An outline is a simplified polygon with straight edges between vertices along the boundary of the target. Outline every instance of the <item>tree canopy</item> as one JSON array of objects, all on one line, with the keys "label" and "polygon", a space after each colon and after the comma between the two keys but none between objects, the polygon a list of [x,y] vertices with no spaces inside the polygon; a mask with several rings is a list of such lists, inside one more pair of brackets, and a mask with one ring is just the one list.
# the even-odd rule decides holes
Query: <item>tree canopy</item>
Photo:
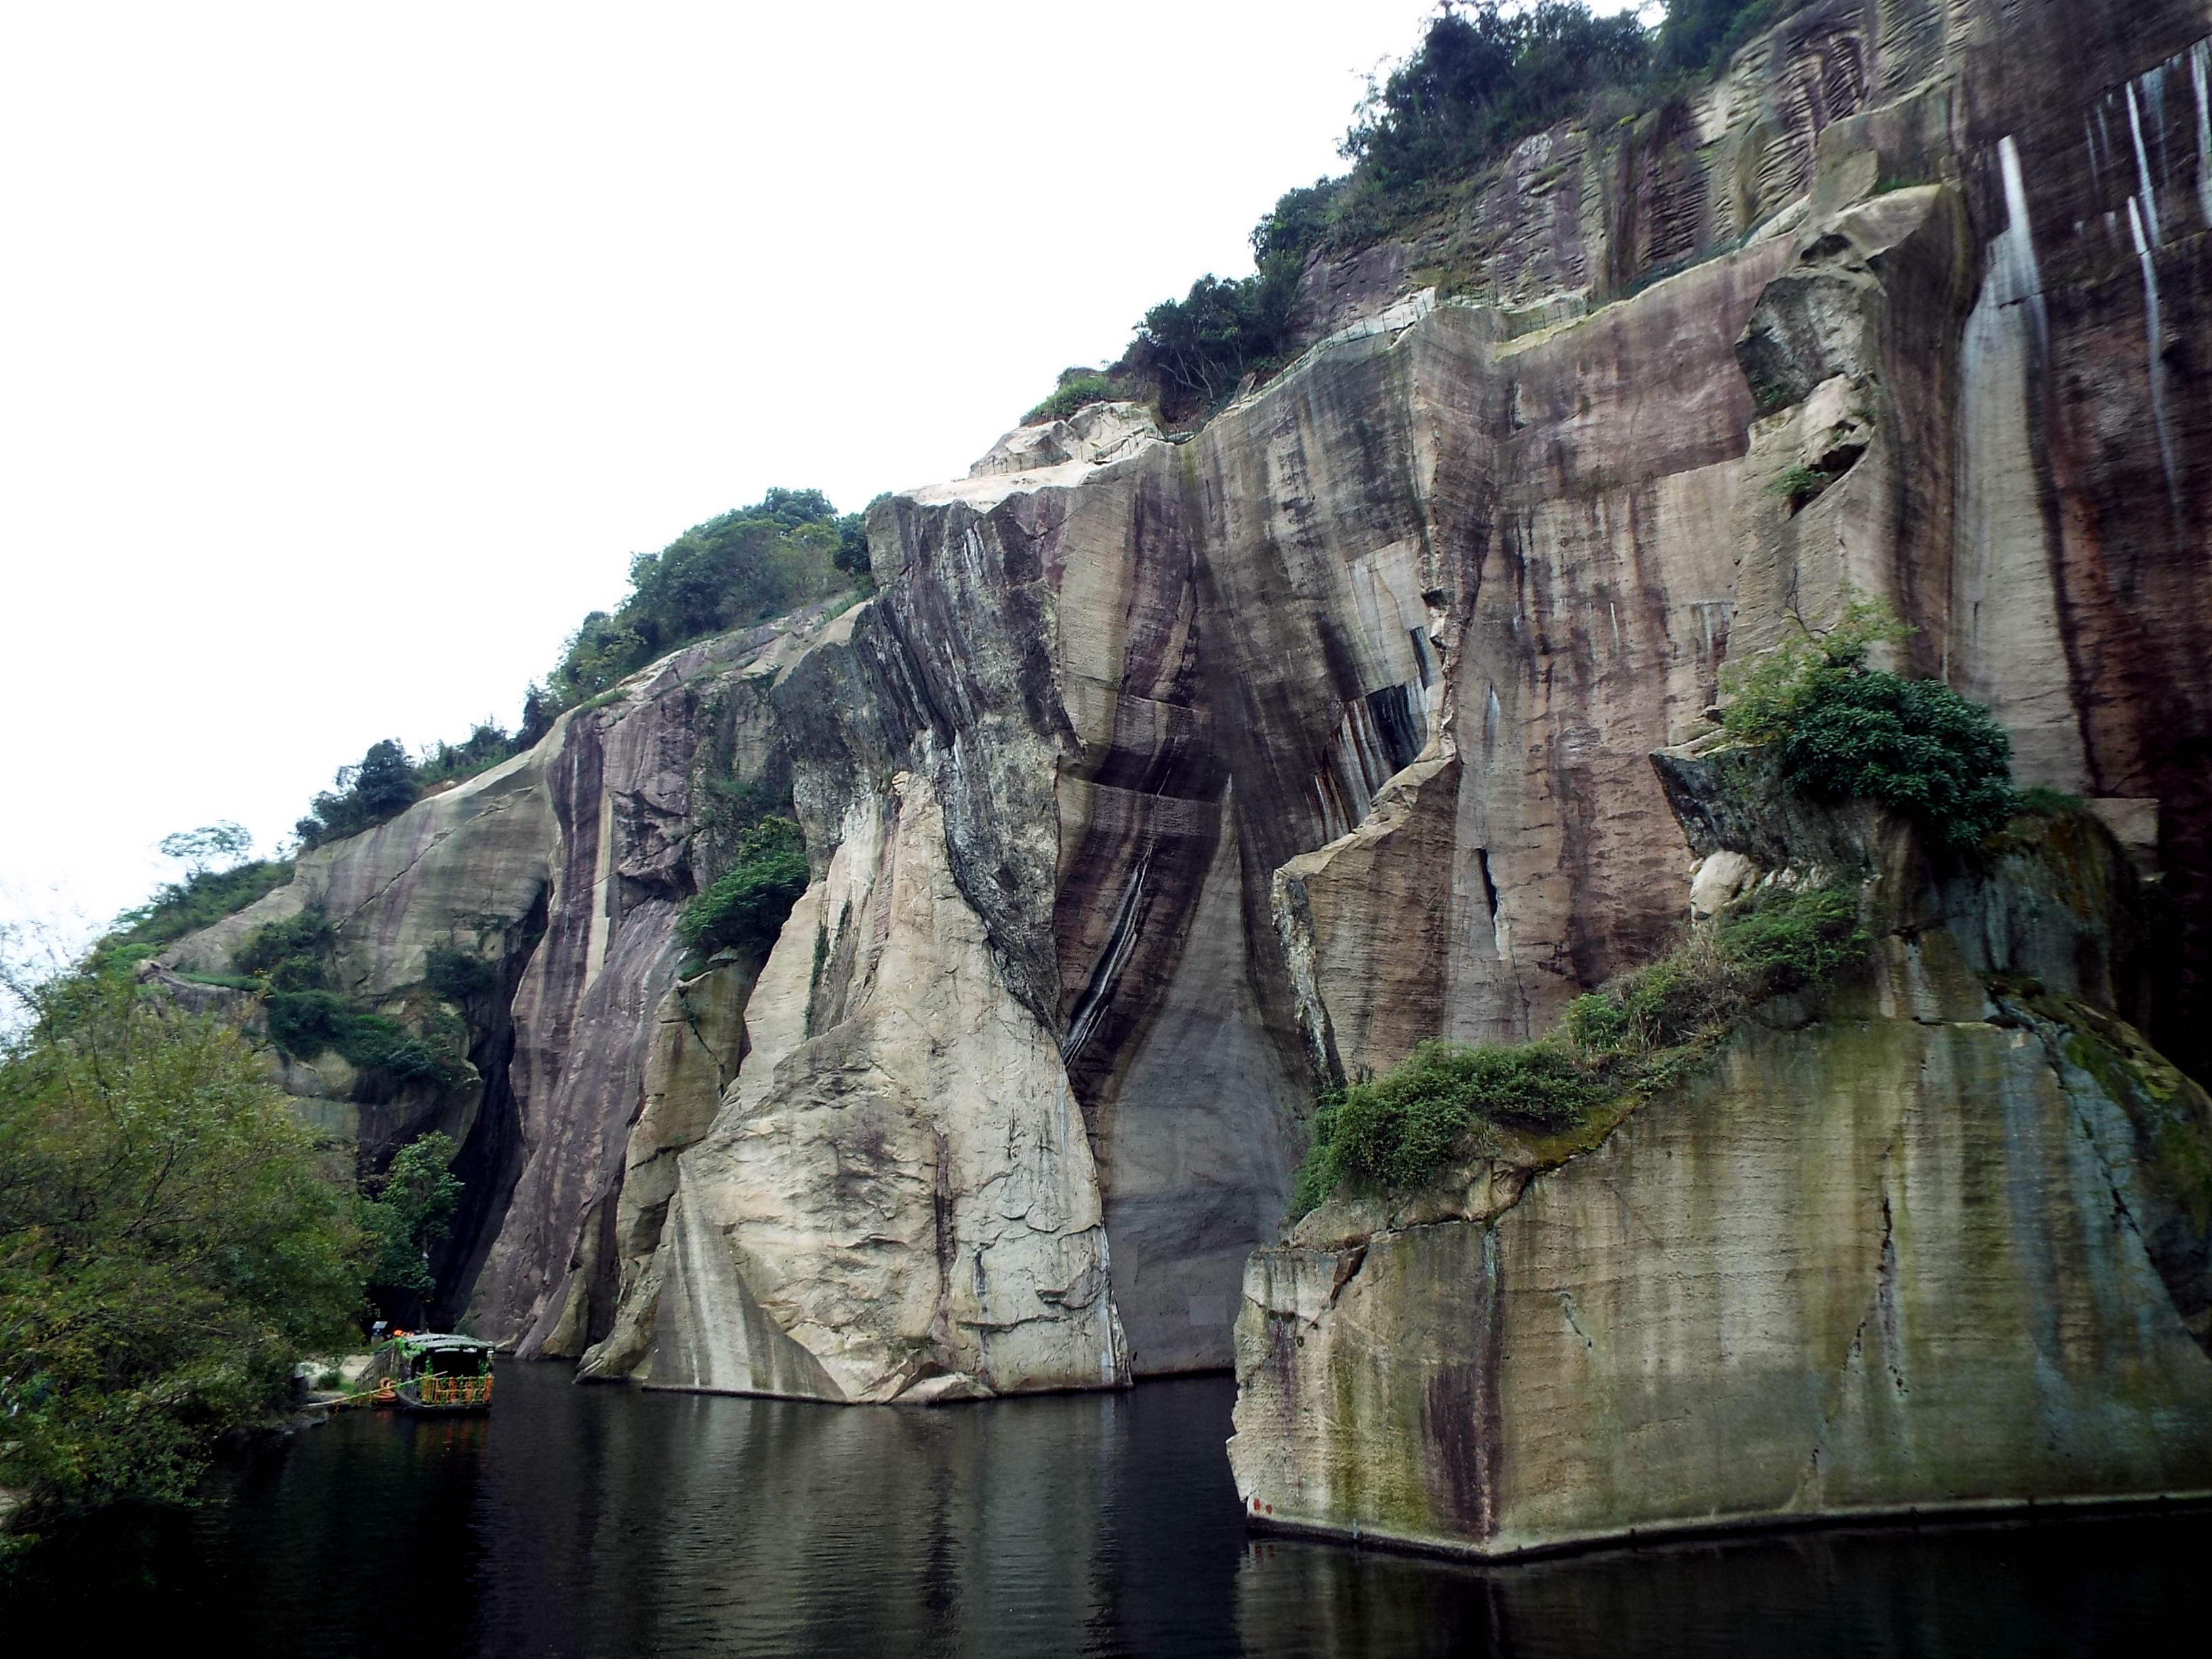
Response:
[{"label": "tree canopy", "polygon": [[558,707],[570,706],[599,694],[660,655],[700,638],[763,621],[845,588],[866,574],[866,543],[859,514],[840,516],[821,490],[770,489],[760,501],[693,526],[660,551],[635,555],[629,567],[630,593],[613,612],[592,611],[573,635],[548,686]]},{"label": "tree canopy", "polygon": [[1374,243],[1438,206],[1449,186],[1473,176],[1522,137],[1585,113],[1601,93],[1650,102],[1672,96],[1806,0],[1667,0],[1660,21],[1648,29],[1635,12],[1599,16],[1580,0],[1542,0],[1510,9],[1499,0],[1443,0],[1411,53],[1371,81],[1339,149],[1350,170],[1285,191],[1249,235],[1256,270],[1248,278],[1200,277],[1183,298],[1164,301],[1146,311],[1123,358],[1102,374],[1073,371],[1029,419],[1049,418],[1112,397],[1158,397],[1164,418],[1182,422],[1216,406],[1247,374],[1279,368],[1297,338],[1297,307],[1305,263],[1317,252],[1349,252]]},{"label": "tree canopy", "polygon": [[28,1018],[0,1049],[0,1485],[27,1493],[28,1518],[128,1497],[169,1502],[187,1497],[219,1434],[256,1419],[286,1395],[291,1365],[305,1353],[338,1352],[357,1341],[366,1243],[349,1194],[326,1176],[321,1155],[237,1027],[219,1018],[189,1014],[111,973],[10,985]]}]

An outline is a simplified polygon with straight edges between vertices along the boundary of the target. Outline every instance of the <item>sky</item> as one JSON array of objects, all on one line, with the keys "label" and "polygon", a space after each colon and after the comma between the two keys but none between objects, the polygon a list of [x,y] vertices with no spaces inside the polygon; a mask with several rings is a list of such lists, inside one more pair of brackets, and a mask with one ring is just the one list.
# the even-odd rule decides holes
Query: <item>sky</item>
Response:
[{"label": "sky", "polygon": [[881,491],[957,476],[1071,366],[1116,357],[1144,309],[1206,273],[1249,272],[1248,231],[1282,191],[1342,168],[1334,149],[1370,71],[1416,44],[1431,0],[1121,0],[1113,9],[999,3],[787,5],[71,4],[0,10],[0,613],[12,708],[0,727],[0,917],[82,931],[177,873],[155,850],[170,831],[235,819],[270,850],[335,769],[385,736],[417,749],[490,715],[508,725],[583,613],[619,599],[629,556],[776,486],[821,488],[848,511]]}]

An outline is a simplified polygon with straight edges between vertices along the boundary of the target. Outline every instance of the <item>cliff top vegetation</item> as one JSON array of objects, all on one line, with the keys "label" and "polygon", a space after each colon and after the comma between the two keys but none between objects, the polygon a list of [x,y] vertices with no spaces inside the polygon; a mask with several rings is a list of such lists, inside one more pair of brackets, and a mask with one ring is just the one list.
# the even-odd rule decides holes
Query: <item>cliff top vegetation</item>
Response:
[{"label": "cliff top vegetation", "polygon": [[123,913],[95,946],[94,960],[100,966],[130,965],[152,957],[167,945],[240,909],[290,880],[295,866],[289,859],[259,860],[244,859],[221,866],[204,865],[189,870],[181,879],[163,885],[143,905]]},{"label": "cliff top vegetation", "polygon": [[599,696],[657,658],[700,639],[759,622],[868,582],[868,561],[862,514],[839,514],[821,490],[772,488],[761,501],[694,526],[659,551],[637,554],[629,562],[629,592],[614,611],[589,612],[566,642],[560,659],[544,684],[528,687],[519,726],[511,732],[492,718],[478,723],[462,744],[441,743],[412,758],[396,738],[374,743],[358,763],[337,769],[331,790],[319,793],[295,829],[301,850],[386,823],[435,787],[473,775],[535,744],[562,712]]},{"label": "cliff top vegetation", "polygon": [[1122,396],[1155,402],[1170,423],[1200,418],[1231,394],[1247,374],[1263,378],[1281,367],[1297,337],[1297,303],[1305,266],[1316,256],[1348,254],[1388,239],[1445,206],[1521,138],[1565,120],[1618,116],[1666,101],[1718,70],[1741,46],[1808,0],[1667,0],[1656,24],[1647,27],[1638,12],[1599,16],[1580,0],[1544,0],[1510,9],[1498,0],[1443,0],[1414,51],[1370,82],[1338,150],[1351,165],[1346,173],[1287,191],[1249,234],[1256,270],[1249,278],[1200,277],[1183,298],[1165,300],[1146,311],[1121,359],[1106,370],[1071,369],[1027,420],[1060,418],[1088,403]]}]

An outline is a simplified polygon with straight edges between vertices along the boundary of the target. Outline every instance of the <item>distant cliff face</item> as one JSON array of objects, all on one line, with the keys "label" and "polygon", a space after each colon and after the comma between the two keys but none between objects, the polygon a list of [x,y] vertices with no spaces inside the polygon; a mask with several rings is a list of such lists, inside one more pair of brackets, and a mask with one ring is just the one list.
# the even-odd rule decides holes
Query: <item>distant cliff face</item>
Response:
[{"label": "distant cliff face", "polygon": [[[2212,941],[2212,690],[2206,234],[2212,223],[2203,4],[1821,0],[1680,104],[1594,137],[1571,127],[1526,142],[1463,206],[1411,240],[1309,272],[1312,347],[1289,369],[1176,441],[1126,404],[1010,434],[966,479],[896,496],[870,522],[878,594],[865,607],[681,653],[560,726],[532,755],[304,862],[295,886],[170,955],[208,965],[257,920],[325,902],[359,986],[381,994],[418,981],[428,941],[477,938],[513,989],[475,1012],[479,1095],[359,1131],[384,1139],[465,1107],[481,1231],[447,1271],[478,1329],[604,1375],[835,1399],[916,1399],[1080,1385],[1228,1363],[1247,1254],[1275,1235],[1316,1086],[1392,1065],[1423,1038],[1518,1039],[1546,1030],[1574,994],[1655,952],[1684,914],[1690,860],[1646,756],[1703,730],[1722,665],[1863,589],[1917,623],[1911,664],[1992,705],[2014,732],[2023,780],[2098,798],[2151,843],[2179,935],[2128,1012],[2201,1076]],[[715,868],[703,779],[789,783],[815,878],[771,955],[679,981],[674,915]]]}]

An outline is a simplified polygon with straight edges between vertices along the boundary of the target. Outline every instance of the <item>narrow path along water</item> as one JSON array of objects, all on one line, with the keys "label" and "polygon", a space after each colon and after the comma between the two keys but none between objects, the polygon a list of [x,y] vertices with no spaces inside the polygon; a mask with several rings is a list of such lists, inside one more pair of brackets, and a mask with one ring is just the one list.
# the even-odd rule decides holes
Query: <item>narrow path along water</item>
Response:
[{"label": "narrow path along water", "polygon": [[444,1420],[359,1412],[225,1465],[195,1512],[79,1540],[0,1598],[0,1617],[63,1607],[88,1650],[195,1631],[233,1655],[387,1656],[1364,1655],[2066,1655],[2109,1652],[2194,1620],[2212,1518],[2194,1516],[1790,1537],[1610,1553],[1486,1569],[1310,1543],[1247,1538],[1222,1452],[1234,1388],[1219,1377],[1149,1384],[1127,1394],[1065,1396],[930,1409],[854,1408],[570,1386],[565,1368],[505,1364],[492,1418]]}]

